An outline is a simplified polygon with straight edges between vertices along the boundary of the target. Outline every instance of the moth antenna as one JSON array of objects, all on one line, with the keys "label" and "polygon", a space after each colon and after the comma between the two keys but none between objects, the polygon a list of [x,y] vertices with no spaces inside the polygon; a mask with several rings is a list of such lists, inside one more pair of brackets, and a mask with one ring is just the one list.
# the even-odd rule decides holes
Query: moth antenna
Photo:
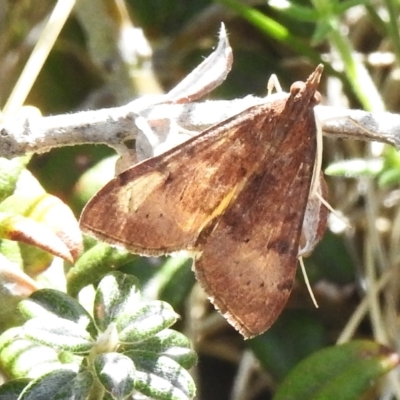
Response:
[{"label": "moth antenna", "polygon": [[304,278],[304,281],[305,283],[315,308],[319,308],[319,306],[317,302],[311,287],[306,270],[304,264],[303,257],[299,257],[299,261],[301,268],[302,273]]},{"label": "moth antenna", "polygon": [[282,93],[283,91],[277,76],[274,74],[272,74],[269,79],[268,81],[267,88],[267,94],[269,97],[272,93],[273,89],[275,89],[277,93]]}]

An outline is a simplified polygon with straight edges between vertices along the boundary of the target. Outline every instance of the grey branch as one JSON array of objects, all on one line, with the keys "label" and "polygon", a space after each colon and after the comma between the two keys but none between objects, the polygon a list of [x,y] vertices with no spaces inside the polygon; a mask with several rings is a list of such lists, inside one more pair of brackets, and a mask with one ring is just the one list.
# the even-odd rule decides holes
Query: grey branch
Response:
[{"label": "grey branch", "polygon": [[[229,45],[224,27],[222,25],[217,48],[190,74],[170,92],[164,95],[140,98],[124,106],[120,107],[63,115],[44,117],[35,116],[12,119],[2,118],[0,129],[0,157],[11,158],[29,153],[43,153],[57,147],[85,144],[104,144],[113,148],[124,157],[131,157],[131,152],[125,144],[129,140],[136,139],[136,159],[140,160],[160,153],[213,125],[241,112],[252,106],[274,100],[281,92],[264,98],[250,96],[230,101],[213,101],[197,102],[193,101],[207,94],[224,81],[232,63],[232,51]],[[325,135],[344,138],[387,143],[400,149],[400,115],[388,113],[375,113],[324,106],[316,106],[316,112]]]},{"label": "grey branch", "polygon": [[324,135],[339,138],[367,141],[373,141],[385,143],[392,145],[400,150],[400,115],[387,112],[370,113],[365,111],[331,107],[327,106],[316,106],[316,112],[322,123],[322,127]]}]

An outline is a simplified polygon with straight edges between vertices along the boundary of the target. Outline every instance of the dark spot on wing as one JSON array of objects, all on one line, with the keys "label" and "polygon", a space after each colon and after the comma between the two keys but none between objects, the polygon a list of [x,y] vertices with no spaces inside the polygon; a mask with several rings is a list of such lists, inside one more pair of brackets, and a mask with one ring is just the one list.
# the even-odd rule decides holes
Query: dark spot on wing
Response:
[{"label": "dark spot on wing", "polygon": [[238,175],[242,177],[246,176],[247,172],[247,169],[242,166],[239,168],[239,172]]},{"label": "dark spot on wing", "polygon": [[169,184],[174,180],[172,175],[173,174],[169,173],[165,181],[165,184]]},{"label": "dark spot on wing", "polygon": [[282,283],[278,283],[277,288],[280,291],[291,291],[292,287],[293,281],[289,280],[286,280],[286,281]]},{"label": "dark spot on wing", "polygon": [[273,249],[276,251],[280,254],[285,254],[289,251],[290,247],[290,243],[286,240],[283,238],[279,238],[279,239],[272,241],[269,243],[268,244],[268,249]]}]

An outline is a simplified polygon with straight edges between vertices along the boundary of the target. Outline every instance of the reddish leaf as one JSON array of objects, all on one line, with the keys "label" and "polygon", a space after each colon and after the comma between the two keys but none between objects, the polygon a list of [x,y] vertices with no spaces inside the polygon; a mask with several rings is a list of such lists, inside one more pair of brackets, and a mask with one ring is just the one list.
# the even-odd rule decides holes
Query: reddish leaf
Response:
[{"label": "reddish leaf", "polygon": [[4,212],[0,212],[0,238],[18,241],[38,247],[52,254],[60,257],[72,263],[73,261],[73,257],[66,244],[50,229],[43,224],[41,224],[31,219],[17,215],[8,214]]},{"label": "reddish leaf", "polygon": [[[20,194],[16,194],[9,197],[1,203],[0,210],[12,215],[26,217],[31,221],[39,223],[43,229],[50,230],[63,243],[63,247],[67,247],[67,252],[57,245],[57,254],[53,251],[50,252],[72,262],[77,259],[82,251],[82,235],[75,217],[69,207],[58,198],[46,193],[34,196],[34,197]],[[34,244],[31,240],[42,242],[42,245],[38,246],[44,250],[43,241],[35,237],[27,241],[18,238],[18,232],[14,232],[14,237],[7,237],[13,240],[19,240],[29,244]],[[36,236],[32,230],[28,232]],[[69,253],[68,257],[64,256]],[[25,229],[29,229],[27,225]]]}]

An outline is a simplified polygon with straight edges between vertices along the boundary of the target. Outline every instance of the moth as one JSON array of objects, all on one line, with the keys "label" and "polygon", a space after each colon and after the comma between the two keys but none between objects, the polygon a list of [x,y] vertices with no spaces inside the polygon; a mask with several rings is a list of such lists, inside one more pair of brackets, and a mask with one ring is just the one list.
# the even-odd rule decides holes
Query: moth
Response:
[{"label": "moth", "polygon": [[254,106],[205,130],[197,136],[158,156],[144,161],[121,173],[102,188],[88,203],[82,213],[80,224],[83,231],[109,244],[122,246],[132,252],[147,256],[155,256],[186,250],[193,254],[195,275],[214,305],[233,326],[247,339],[266,331],[280,314],[288,299],[293,285],[299,255],[312,249],[325,230],[326,212],[318,200],[310,195],[317,145],[316,136],[317,130],[313,108],[319,102],[317,89],[323,68],[320,64],[305,83],[293,84],[288,95],[275,100]]}]

